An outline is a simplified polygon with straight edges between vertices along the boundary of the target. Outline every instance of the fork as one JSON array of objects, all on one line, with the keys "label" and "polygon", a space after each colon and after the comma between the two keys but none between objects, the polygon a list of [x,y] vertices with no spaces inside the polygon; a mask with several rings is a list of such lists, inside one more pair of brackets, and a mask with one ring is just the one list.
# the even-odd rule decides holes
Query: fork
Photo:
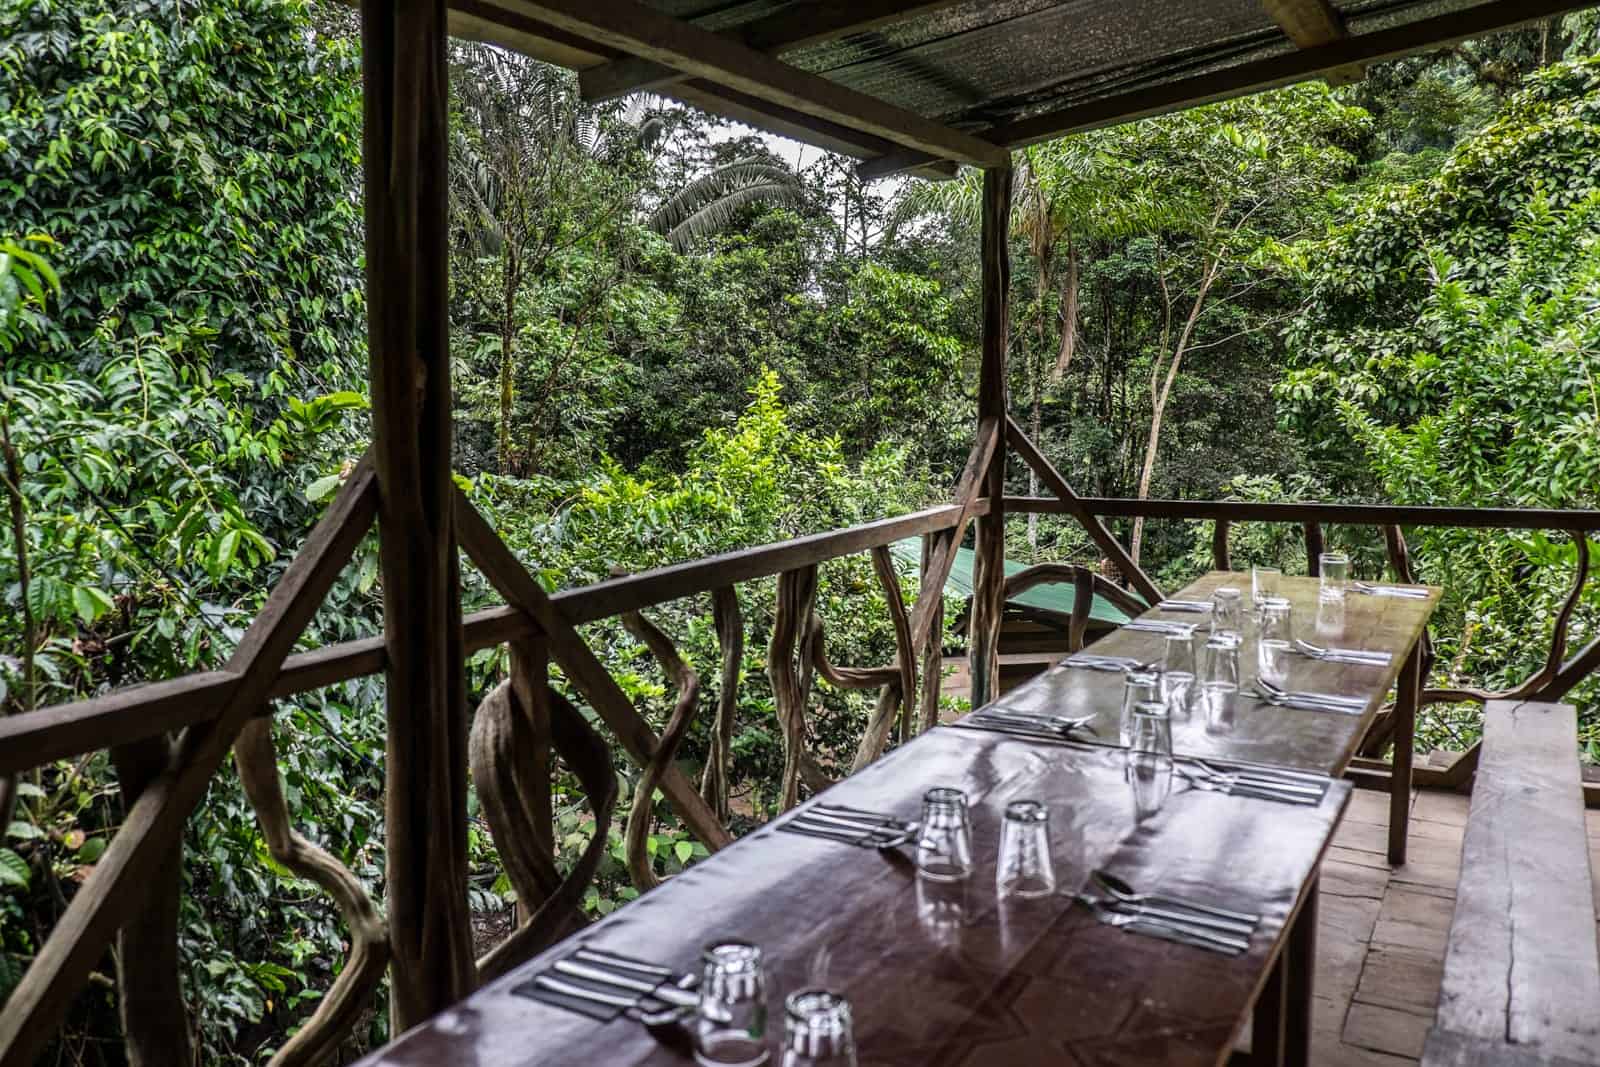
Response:
[{"label": "fork", "polygon": [[1280,700],[1293,700],[1305,703],[1314,703],[1357,712],[1365,709],[1367,702],[1365,698],[1351,697],[1334,694],[1296,691],[1292,692],[1284,689],[1266,678],[1257,676],[1256,681],[1258,688],[1270,697]]},{"label": "fork", "polygon": [[992,707],[978,711],[979,716],[989,718],[998,718],[1070,731],[1087,728],[1097,716],[1093,714],[1077,717],[1038,714],[1000,707]]},{"label": "fork", "polygon": [[1392,662],[1392,656],[1389,652],[1378,650],[1368,650],[1325,648],[1297,638],[1293,643],[1296,651],[1312,659],[1361,665],[1383,666]]},{"label": "fork", "polygon": [[1065,719],[1056,721],[1043,717],[999,714],[991,710],[985,710],[971,715],[967,721],[978,728],[1001,732],[1008,732],[1020,735],[1058,739],[1070,739],[1075,732],[1087,728],[1087,724]]},{"label": "fork", "polygon": [[1081,893],[1076,900],[1089,908],[1099,922],[1116,927],[1216,951],[1235,954],[1248,950],[1248,940],[1242,937],[1228,935],[1182,922],[1121,910],[1113,903]]},{"label": "fork", "polygon": [[1395,586],[1377,585],[1360,581],[1356,581],[1351,584],[1358,592],[1369,595],[1388,596],[1418,599],[1425,599],[1430,595],[1426,590]]}]

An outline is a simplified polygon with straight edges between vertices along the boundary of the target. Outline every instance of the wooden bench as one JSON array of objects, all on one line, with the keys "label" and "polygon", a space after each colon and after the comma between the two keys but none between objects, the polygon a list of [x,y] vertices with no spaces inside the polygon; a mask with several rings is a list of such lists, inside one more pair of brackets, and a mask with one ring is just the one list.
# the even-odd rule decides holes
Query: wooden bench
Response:
[{"label": "wooden bench", "polygon": [[1446,955],[1438,1013],[1421,1061],[1430,1067],[1600,1064],[1600,962],[1585,829],[1574,709],[1571,705],[1491,700],[1485,710],[1483,742],[1463,845],[1462,869]]}]

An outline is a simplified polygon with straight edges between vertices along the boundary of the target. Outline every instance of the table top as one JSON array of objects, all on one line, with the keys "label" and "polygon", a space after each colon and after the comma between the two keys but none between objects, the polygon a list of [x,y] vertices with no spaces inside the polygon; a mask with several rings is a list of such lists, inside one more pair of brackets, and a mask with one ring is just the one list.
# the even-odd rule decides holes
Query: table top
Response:
[{"label": "table top", "polygon": [[[1210,733],[1199,710],[1172,723],[1174,752],[1201,758],[1225,758],[1339,775],[1351,759],[1437,605],[1441,590],[1427,586],[1427,599],[1349,593],[1339,605],[1320,601],[1317,578],[1282,577],[1280,594],[1291,601],[1295,636],[1323,646],[1391,652],[1389,665],[1373,667],[1294,658],[1287,688],[1365,698],[1367,707],[1359,714],[1327,713],[1274,706],[1240,695],[1234,727],[1226,733]],[[1059,665],[996,700],[995,707],[1072,716],[1096,714],[1092,727],[1101,741],[1117,744],[1123,682],[1122,675]],[[1088,646],[1092,653],[1159,661],[1163,651],[1164,635],[1123,628]],[[1208,600],[1216,587],[1238,587],[1249,605],[1250,574],[1213,571],[1174,595],[1173,599]],[[1257,659],[1255,636],[1248,633],[1240,651],[1241,689],[1255,676]],[[1140,618],[1204,624],[1208,615],[1152,610]]]},{"label": "table top", "polygon": [[[693,970],[703,945],[728,938],[755,941],[766,952],[771,1044],[776,1065],[784,996],[803,987],[825,984],[851,999],[861,1065],[1055,1065],[1063,1062],[1209,1064],[1224,1061],[1276,956],[1348,800],[1349,783],[1331,781],[1320,806],[1297,806],[1186,789],[1178,782],[1161,812],[1139,823],[1119,750],[1101,746],[1041,744],[988,732],[940,726],[820,795],[820,800],[915,818],[927,787],[953,785],[969,794],[977,868],[963,889],[918,880],[907,858],[780,831],[784,815],[491,984],[363,1062],[367,1067],[680,1064],[690,1062],[656,1044],[636,1021],[597,1022],[512,992],[581,942],[682,970]],[[1248,952],[1233,958],[1100,925],[1072,896],[1098,866],[1140,887],[1263,915]],[[1000,822],[1004,804],[1023,797],[1048,803],[1058,894],[1035,901],[1001,901],[993,889]]]}]

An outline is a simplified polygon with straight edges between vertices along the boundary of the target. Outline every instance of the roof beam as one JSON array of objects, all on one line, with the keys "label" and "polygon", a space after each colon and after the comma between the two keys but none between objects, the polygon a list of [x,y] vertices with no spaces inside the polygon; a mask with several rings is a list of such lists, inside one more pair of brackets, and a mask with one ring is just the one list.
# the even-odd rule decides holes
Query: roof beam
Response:
[{"label": "roof beam", "polygon": [[[1303,49],[1324,45],[1349,37],[1342,15],[1326,0],[1262,0],[1262,7],[1297,47]],[[1364,67],[1359,64],[1329,72],[1324,76],[1330,85],[1350,84],[1364,77]]]},{"label": "roof beam", "polygon": [[[811,3],[781,9],[725,31],[721,35],[758,52],[776,54],[868,31],[896,21],[951,5],[958,0],[817,0]],[[598,102],[645,90],[654,90],[686,80],[686,75],[670,66],[631,56],[579,72],[580,89],[585,100]]]},{"label": "roof beam", "polygon": [[495,6],[601,46],[674,67],[688,75],[803,114],[867,134],[932,157],[985,166],[1007,165],[1010,159],[1009,151],[988,140],[950,128],[910,111],[775,60],[743,45],[630,0],[496,0]]},{"label": "roof beam", "polygon": [[[1594,0],[1500,0],[1480,6],[1247,63],[1148,88],[1087,102],[983,130],[984,137],[1013,148],[1048,140],[1074,132],[1111,126],[1184,107],[1233,98],[1319,76],[1346,67],[1392,58],[1536,22],[1594,5]],[[900,166],[921,164],[920,158]]]}]

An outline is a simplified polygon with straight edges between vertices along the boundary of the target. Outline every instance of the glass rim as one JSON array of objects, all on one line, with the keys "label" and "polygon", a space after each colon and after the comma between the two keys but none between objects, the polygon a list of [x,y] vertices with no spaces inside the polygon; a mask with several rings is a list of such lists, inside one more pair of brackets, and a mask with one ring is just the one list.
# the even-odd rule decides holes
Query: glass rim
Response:
[{"label": "glass rim", "polygon": [[1213,590],[1212,595],[1213,598],[1229,599],[1242,598],[1242,590],[1235,586],[1222,586]]},{"label": "glass rim", "polygon": [[1348,563],[1350,557],[1347,553],[1341,552],[1325,552],[1318,555],[1319,562]]},{"label": "glass rim", "polygon": [[939,805],[952,805],[966,808],[968,801],[964,791],[955,787],[943,786],[938,786],[928,789],[923,796],[923,802]]},{"label": "glass rim", "polygon": [[1289,598],[1280,596],[1268,596],[1261,599],[1260,605],[1263,610],[1288,610],[1292,609],[1292,603]]},{"label": "glass rim", "polygon": [[1252,564],[1252,573],[1282,574],[1282,568],[1278,567],[1262,565],[1258,565]]},{"label": "glass rim", "polygon": [[1048,822],[1049,810],[1041,801],[1030,799],[1018,799],[1007,804],[1004,810],[1004,818],[1007,822],[1029,824],[1040,824]]},{"label": "glass rim", "polygon": [[835,1014],[841,1010],[848,1013],[850,1008],[850,1002],[845,996],[833,990],[822,987],[808,987],[789,993],[785,999],[785,1009],[788,1016],[796,1021],[807,1022],[820,1015]]},{"label": "glass rim", "polygon": [[1128,669],[1124,675],[1124,687],[1135,685],[1153,685],[1159,683],[1160,671],[1153,669]]},{"label": "glass rim", "polygon": [[726,967],[759,967],[762,960],[761,948],[752,942],[736,939],[730,939],[707,944],[702,950],[702,959],[703,963]]},{"label": "glass rim", "polygon": [[1167,704],[1161,701],[1140,701],[1133,706],[1133,715],[1156,719],[1165,719],[1170,718],[1170,710]]}]

